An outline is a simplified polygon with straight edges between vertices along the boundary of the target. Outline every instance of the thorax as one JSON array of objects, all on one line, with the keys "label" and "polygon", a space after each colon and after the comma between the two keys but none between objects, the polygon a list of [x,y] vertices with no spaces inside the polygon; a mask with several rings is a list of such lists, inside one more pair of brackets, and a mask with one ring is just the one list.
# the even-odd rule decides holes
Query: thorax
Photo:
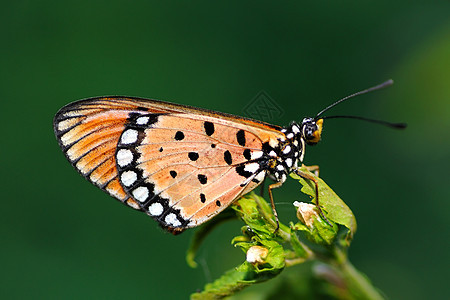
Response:
[{"label": "thorax", "polygon": [[279,138],[276,143],[271,143],[267,142],[263,144],[263,149],[266,166],[265,167],[269,174],[274,180],[284,182],[286,179],[287,175],[297,168],[299,163],[303,162],[304,148],[305,143],[301,136],[299,125],[293,122],[288,126],[280,131],[284,134],[284,138]]}]

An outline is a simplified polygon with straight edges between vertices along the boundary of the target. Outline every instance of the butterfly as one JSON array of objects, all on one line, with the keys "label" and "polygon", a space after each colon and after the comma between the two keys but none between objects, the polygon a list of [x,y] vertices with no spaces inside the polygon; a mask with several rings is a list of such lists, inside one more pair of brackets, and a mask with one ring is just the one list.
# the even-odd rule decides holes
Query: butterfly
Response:
[{"label": "butterfly", "polygon": [[[298,167],[303,161],[306,145],[313,145],[320,141],[324,117],[319,117],[323,112],[346,98],[340,100],[312,118],[305,118],[299,123],[293,122],[284,128],[244,117],[161,101],[130,97],[112,96],[85,99],[68,104],[59,110],[54,118],[54,131],[60,146],[68,160],[83,177],[121,202],[152,217],[165,229],[175,234],[204,223],[225,209],[238,198],[254,189],[268,176],[276,182],[269,186],[269,193],[275,213],[272,194],[272,189],[280,187],[291,172],[314,181],[315,179],[300,171]],[[379,86],[360,92],[364,93],[393,83],[387,82]],[[316,203],[319,208],[317,181],[316,186]]]}]

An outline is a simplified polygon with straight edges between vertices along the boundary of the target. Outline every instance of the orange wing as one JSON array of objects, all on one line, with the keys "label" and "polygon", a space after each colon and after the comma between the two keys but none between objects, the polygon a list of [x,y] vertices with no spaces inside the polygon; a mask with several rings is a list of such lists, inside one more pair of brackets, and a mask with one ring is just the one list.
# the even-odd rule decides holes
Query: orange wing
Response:
[{"label": "orange wing", "polygon": [[275,143],[284,136],[276,126],[253,120],[165,102],[134,98],[106,97],[83,100],[67,105],[58,112],[54,121],[54,129],[60,145],[70,162],[84,177],[122,202],[136,209],[142,210],[159,221],[162,226],[173,232],[180,232],[186,228],[196,226],[206,221],[227,207],[232,201],[256,187],[266,174],[255,160],[262,155],[261,149],[264,142]]}]

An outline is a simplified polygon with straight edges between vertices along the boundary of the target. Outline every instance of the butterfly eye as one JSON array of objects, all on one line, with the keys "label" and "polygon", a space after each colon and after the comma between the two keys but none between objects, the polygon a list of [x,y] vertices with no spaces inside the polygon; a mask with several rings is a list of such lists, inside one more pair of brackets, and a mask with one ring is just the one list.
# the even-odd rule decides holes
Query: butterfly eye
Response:
[{"label": "butterfly eye", "polygon": [[316,120],[308,118],[303,120],[302,129],[303,136],[305,140],[308,145],[313,145],[317,144],[320,140],[323,126],[323,119]]}]

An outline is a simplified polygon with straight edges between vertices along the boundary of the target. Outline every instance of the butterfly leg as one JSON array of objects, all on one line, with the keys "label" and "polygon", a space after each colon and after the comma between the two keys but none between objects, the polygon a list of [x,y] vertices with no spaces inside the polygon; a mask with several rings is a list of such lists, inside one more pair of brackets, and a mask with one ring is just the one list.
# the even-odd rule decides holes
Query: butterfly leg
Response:
[{"label": "butterfly leg", "polygon": [[[327,219],[322,210],[319,204],[319,195],[318,190],[319,192],[318,180],[314,177],[307,173],[305,173],[301,171],[298,169],[294,170],[294,172],[299,176],[305,179],[311,180],[315,185],[315,192],[316,206],[319,211],[320,216],[326,221],[328,225],[332,226],[332,225],[328,219]],[[316,166],[312,166],[310,167],[314,167]]]},{"label": "butterfly leg", "polygon": [[264,188],[266,179],[264,178],[265,179],[261,182],[260,187],[260,196],[263,197],[264,197]]},{"label": "butterfly leg", "polygon": [[319,177],[319,171],[320,167],[317,165],[305,166],[307,165],[302,164],[303,168],[304,167],[310,172],[314,173],[316,177]]},{"label": "butterfly leg", "polygon": [[276,221],[276,228],[274,232],[275,233],[278,231],[279,227],[279,221],[273,198],[272,191],[272,189],[280,187],[283,183],[280,181],[281,182],[276,182],[270,185],[269,184],[268,190],[272,208]]}]

